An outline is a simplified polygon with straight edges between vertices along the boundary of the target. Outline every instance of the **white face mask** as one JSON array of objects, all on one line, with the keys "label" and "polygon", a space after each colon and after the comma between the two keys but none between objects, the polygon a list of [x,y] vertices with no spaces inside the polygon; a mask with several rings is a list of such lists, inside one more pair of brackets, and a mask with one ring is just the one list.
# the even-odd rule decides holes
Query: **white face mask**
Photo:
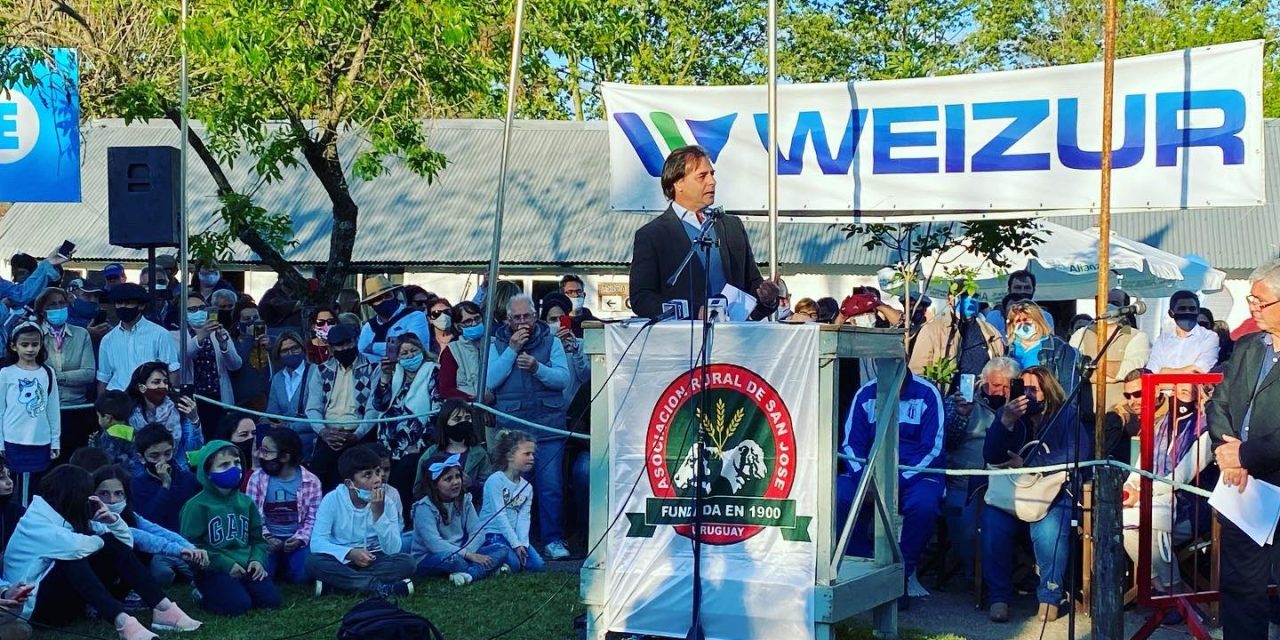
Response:
[{"label": "white face mask", "polygon": [[442,313],[442,314],[431,320],[431,324],[440,331],[447,331],[451,325],[451,317],[446,313]]},{"label": "white face mask", "polygon": [[128,503],[123,500],[115,503],[105,503],[105,506],[114,514],[118,515],[122,514]]},{"label": "white face mask", "polygon": [[572,305],[572,311],[575,312],[580,311],[584,307],[585,303],[585,296],[579,296],[570,298]]},{"label": "white face mask", "polygon": [[876,318],[875,314],[861,314],[853,318],[853,323],[856,327],[865,328],[872,328],[875,326]]}]

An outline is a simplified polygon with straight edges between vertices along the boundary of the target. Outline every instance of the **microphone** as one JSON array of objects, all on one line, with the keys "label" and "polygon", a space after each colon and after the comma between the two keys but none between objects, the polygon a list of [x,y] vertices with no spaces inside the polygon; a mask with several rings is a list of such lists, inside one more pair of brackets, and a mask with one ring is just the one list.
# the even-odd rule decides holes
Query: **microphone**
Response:
[{"label": "microphone", "polygon": [[1132,304],[1120,307],[1112,311],[1107,312],[1098,317],[1097,320],[1113,320],[1132,315],[1136,316],[1145,314],[1147,307],[1144,301],[1139,300]]},{"label": "microphone", "polygon": [[718,220],[724,217],[724,210],[722,206],[712,205],[703,209],[701,212],[703,216],[704,220]]},{"label": "microphone", "polygon": [[639,317],[630,319],[623,321],[624,326],[630,326],[634,322],[644,321],[645,325],[650,326],[671,319],[687,319],[689,315],[687,300],[677,299],[669,302],[663,303],[663,311],[659,316],[652,318]]}]

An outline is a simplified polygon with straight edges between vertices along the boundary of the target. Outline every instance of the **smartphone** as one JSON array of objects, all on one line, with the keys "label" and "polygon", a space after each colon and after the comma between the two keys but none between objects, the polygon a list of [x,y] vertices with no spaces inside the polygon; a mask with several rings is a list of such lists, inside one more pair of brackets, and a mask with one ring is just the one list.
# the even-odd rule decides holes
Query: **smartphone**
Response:
[{"label": "smartphone", "polygon": [[560,329],[567,330],[572,330],[572,317],[566,314],[559,317],[559,325]]},{"label": "smartphone", "polygon": [[974,398],[975,375],[971,374],[961,374],[959,387],[961,396],[963,397],[966,402],[973,402]]},{"label": "smartphone", "polygon": [[251,330],[253,337],[258,338],[266,334],[266,327],[264,323],[260,322],[255,322],[252,326]]},{"label": "smartphone", "polygon": [[233,310],[219,310],[217,313],[217,322],[224,328],[228,328],[232,327],[234,323],[233,318]]},{"label": "smartphone", "polygon": [[398,356],[398,344],[399,342],[398,337],[389,337],[386,342],[386,348],[384,357],[393,359]]},{"label": "smartphone", "polygon": [[185,384],[180,387],[179,391],[179,395],[189,398],[194,399],[195,393],[195,384]]},{"label": "smartphone", "polygon": [[68,240],[64,240],[57,250],[57,254],[62,257],[69,259],[74,253],[76,248],[75,244]]},{"label": "smartphone", "polygon": [[1010,381],[1010,401],[1026,395],[1025,383],[1023,382],[1021,378],[1016,378]]}]

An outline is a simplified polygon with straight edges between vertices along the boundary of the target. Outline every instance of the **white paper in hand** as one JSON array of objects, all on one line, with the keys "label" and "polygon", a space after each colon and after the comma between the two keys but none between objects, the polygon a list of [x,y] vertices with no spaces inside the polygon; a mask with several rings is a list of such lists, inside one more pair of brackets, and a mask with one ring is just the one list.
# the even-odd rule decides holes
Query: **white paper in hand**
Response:
[{"label": "white paper in hand", "polygon": [[732,321],[745,321],[749,319],[752,312],[757,305],[756,297],[727,283],[721,293],[726,300],[728,318]]},{"label": "white paper in hand", "polygon": [[1209,499],[1209,504],[1223,516],[1242,530],[1260,546],[1271,544],[1280,518],[1280,487],[1250,477],[1242,494],[1237,487],[1228,486],[1220,480]]}]

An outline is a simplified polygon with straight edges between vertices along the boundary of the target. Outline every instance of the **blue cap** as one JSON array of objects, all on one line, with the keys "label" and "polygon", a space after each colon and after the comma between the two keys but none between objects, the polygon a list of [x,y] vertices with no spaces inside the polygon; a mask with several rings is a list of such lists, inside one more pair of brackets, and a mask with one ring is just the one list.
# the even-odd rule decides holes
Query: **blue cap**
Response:
[{"label": "blue cap", "polygon": [[119,263],[114,263],[106,266],[102,271],[102,275],[104,279],[117,278],[124,278],[125,272],[123,265]]}]

